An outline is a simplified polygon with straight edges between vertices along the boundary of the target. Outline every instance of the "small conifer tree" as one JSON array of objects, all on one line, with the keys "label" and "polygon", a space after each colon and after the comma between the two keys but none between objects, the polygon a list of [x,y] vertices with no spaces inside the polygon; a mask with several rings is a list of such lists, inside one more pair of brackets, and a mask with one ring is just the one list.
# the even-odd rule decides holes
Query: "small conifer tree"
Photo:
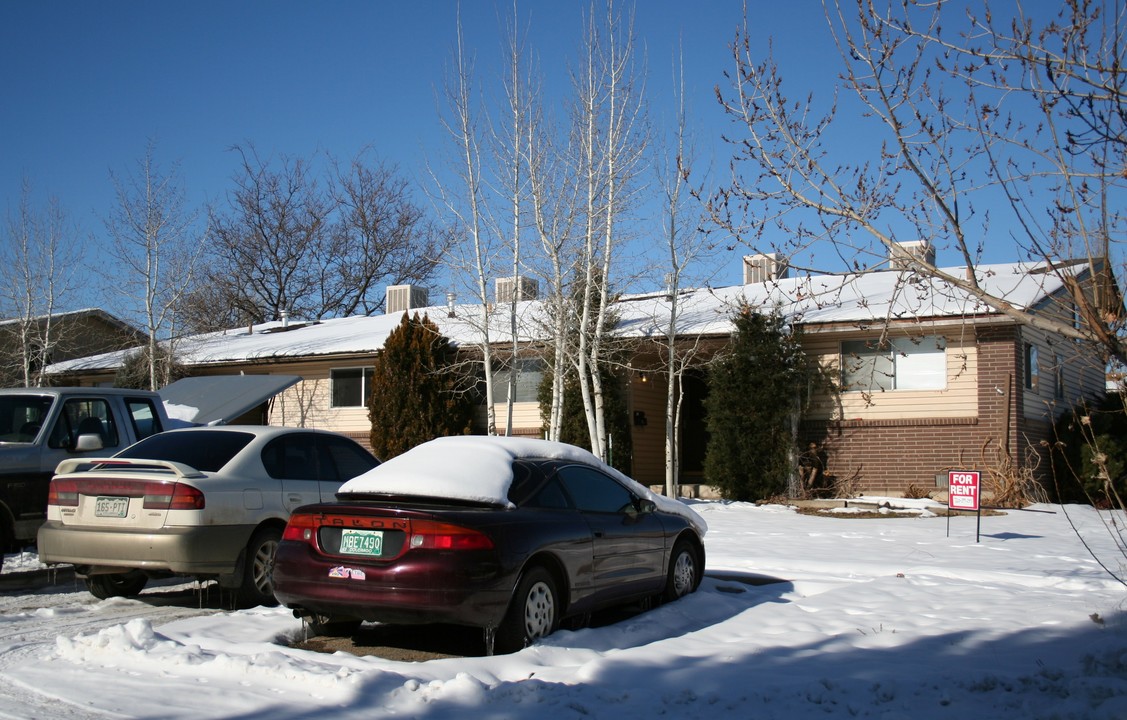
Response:
[{"label": "small conifer tree", "polygon": [[705,458],[704,473],[708,482],[719,489],[723,497],[730,500],[755,501],[784,493],[793,467],[795,437],[792,432],[796,412],[801,412],[818,376],[818,369],[801,348],[799,330],[788,327],[777,313],[763,314],[743,305],[734,318],[735,328],[728,347],[716,357],[709,369],[709,395],[705,402],[707,427],[711,436]]},{"label": "small conifer tree", "polygon": [[370,440],[374,453],[382,459],[387,460],[417,445],[437,437],[464,434],[469,431],[473,410],[472,398],[462,389],[461,376],[456,365],[456,349],[452,342],[440,334],[436,325],[426,317],[404,313],[401,323],[389,336],[375,362],[368,407],[371,424]]}]

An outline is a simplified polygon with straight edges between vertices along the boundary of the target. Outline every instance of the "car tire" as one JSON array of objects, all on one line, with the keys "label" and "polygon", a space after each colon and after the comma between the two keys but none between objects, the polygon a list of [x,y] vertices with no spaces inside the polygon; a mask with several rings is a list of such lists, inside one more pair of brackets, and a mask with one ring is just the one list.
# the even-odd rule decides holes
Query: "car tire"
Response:
[{"label": "car tire", "polygon": [[362,621],[357,619],[322,615],[313,615],[306,618],[306,627],[310,636],[333,637],[348,637],[354,635],[362,625]]},{"label": "car tire", "polygon": [[126,573],[102,574],[85,577],[85,583],[89,592],[97,598],[103,600],[115,597],[132,597],[138,595],[146,586],[148,579],[141,571],[131,571]]},{"label": "car tire", "polygon": [[266,526],[254,533],[245,551],[242,583],[238,592],[239,600],[242,605],[252,607],[261,605],[272,606],[277,604],[274,594],[272,578],[275,554],[282,537],[281,529]]},{"label": "car tire", "polygon": [[502,654],[518,651],[540,638],[550,635],[559,627],[561,609],[555,580],[545,568],[537,566],[526,570],[518,584],[505,617],[495,635],[494,650]]},{"label": "car tire", "polygon": [[683,539],[676,542],[671,554],[663,600],[667,602],[676,600],[694,591],[699,586],[701,569],[699,565],[698,556],[694,547],[689,541]]}]

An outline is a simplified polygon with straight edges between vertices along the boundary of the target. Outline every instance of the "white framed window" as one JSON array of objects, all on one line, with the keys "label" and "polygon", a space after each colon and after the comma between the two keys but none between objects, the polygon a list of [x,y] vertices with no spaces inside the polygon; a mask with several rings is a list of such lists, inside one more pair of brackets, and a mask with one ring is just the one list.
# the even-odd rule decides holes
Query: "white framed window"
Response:
[{"label": "white framed window", "polygon": [[371,391],[371,384],[373,376],[373,368],[348,368],[334,369],[330,370],[331,386],[331,408],[362,407],[366,406],[368,397]]},{"label": "white framed window", "polygon": [[907,338],[886,338],[883,342],[876,340],[859,340],[843,341],[841,347],[842,386],[845,391],[866,392],[877,392],[901,390],[941,390],[946,388],[946,340],[939,335]]}]

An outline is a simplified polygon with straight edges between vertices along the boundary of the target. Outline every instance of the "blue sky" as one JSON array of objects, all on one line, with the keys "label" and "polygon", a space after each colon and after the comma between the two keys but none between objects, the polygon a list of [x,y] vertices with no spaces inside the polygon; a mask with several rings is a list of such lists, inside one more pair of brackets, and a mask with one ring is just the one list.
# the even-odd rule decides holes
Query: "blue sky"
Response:
[{"label": "blue sky", "polygon": [[[105,233],[101,219],[113,208],[113,188],[108,173],[130,171],[152,138],[162,166],[177,162],[191,203],[222,202],[238,160],[230,146],[253,142],[262,156],[306,156],[322,150],[346,160],[367,144],[410,176],[424,181],[426,159],[434,160],[449,147],[438,120],[438,92],[452,54],[457,6],[453,0],[292,2],[136,2],[39,2],[4,0],[0,14],[0,205],[14,207],[25,175],[39,198],[55,195],[95,247]],[[742,0],[640,0],[634,27],[648,59],[647,95],[652,115],[659,124],[667,114],[674,48],[683,45],[691,110],[702,157],[721,166],[728,155],[719,135],[727,126],[712,92],[731,60],[728,47],[742,18]],[[775,53],[797,95],[827,89],[837,72],[819,1],[802,0],[790,3],[752,3],[752,33],[765,47],[768,36],[775,36]],[[581,20],[589,2],[520,0],[519,11],[530,25],[530,44],[539,57],[547,98],[562,98],[569,90],[567,74],[581,48]],[[462,6],[465,38],[476,55],[481,85],[492,80],[500,49],[501,20],[512,3],[466,0]],[[738,252],[722,261],[714,284],[734,284],[739,278]]]}]

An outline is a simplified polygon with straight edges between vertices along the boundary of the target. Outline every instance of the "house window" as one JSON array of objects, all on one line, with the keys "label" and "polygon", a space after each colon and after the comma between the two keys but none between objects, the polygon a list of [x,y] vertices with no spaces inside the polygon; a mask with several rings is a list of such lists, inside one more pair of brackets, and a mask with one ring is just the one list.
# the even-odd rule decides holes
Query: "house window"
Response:
[{"label": "house window", "polygon": [[943,390],[946,386],[946,366],[945,339],[939,336],[886,339],[882,341],[868,340],[843,341],[842,346],[842,383],[845,391],[876,392],[899,390]]},{"label": "house window", "polygon": [[[527,358],[516,360],[517,375],[514,402],[538,402],[539,387],[543,376],[543,361],[539,358]],[[492,380],[495,403],[504,403],[508,401],[509,380],[509,370],[507,365],[502,368],[494,371]]]},{"label": "house window", "polygon": [[1038,350],[1036,346],[1027,342],[1024,346],[1024,374],[1025,378],[1024,383],[1025,388],[1031,390],[1037,390],[1039,383],[1039,370]]},{"label": "house window", "polygon": [[358,407],[366,406],[371,387],[373,372],[372,368],[331,369],[331,384],[332,408]]}]

